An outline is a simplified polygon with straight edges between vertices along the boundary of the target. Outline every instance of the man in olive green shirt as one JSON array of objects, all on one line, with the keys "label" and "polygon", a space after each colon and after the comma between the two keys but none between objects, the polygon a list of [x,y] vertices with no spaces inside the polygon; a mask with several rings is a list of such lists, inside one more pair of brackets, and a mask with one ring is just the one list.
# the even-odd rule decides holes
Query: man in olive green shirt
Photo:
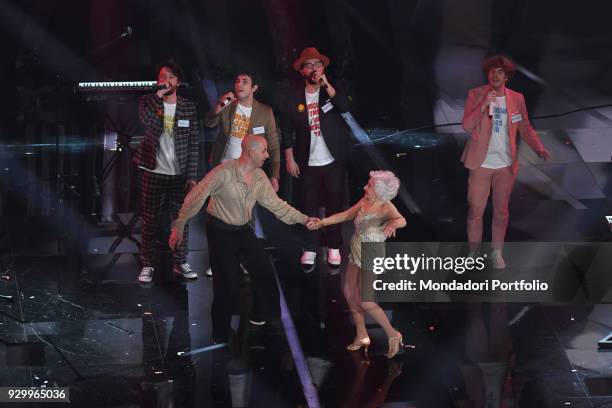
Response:
[{"label": "man in olive green shirt", "polygon": [[210,261],[214,276],[213,282],[214,294],[212,309],[213,335],[216,342],[226,342],[229,335],[232,305],[239,286],[238,277],[239,265],[242,263],[252,277],[254,296],[253,316],[250,323],[263,325],[267,319],[280,317],[279,294],[273,267],[262,243],[255,235],[249,223],[254,205],[258,203],[271,212],[284,223],[309,225],[318,219],[306,216],[278,197],[270,181],[261,168],[268,156],[266,140],[262,136],[246,135],[242,142],[242,153],[238,159],[227,161],[214,168],[187,195],[172,229],[169,242],[171,249],[181,242],[182,232],[187,220],[199,212],[207,198],[211,197],[208,206],[207,235]]}]

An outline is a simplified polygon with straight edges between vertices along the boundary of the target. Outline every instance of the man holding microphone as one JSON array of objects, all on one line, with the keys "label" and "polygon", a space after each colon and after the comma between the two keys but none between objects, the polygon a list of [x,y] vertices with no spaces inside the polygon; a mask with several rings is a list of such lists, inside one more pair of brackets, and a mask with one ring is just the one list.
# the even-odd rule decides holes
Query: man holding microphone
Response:
[{"label": "man holding microphone", "polygon": [[490,193],[493,201],[492,248],[491,258],[494,269],[504,269],[506,265],[502,255],[502,250],[509,217],[508,208],[510,197],[518,171],[517,142],[517,130],[522,138],[543,160],[548,160],[550,154],[543,146],[538,135],[530,124],[523,95],[506,87],[507,82],[515,72],[515,65],[505,56],[493,56],[483,61],[483,68],[488,80],[488,84],[470,90],[465,106],[462,127],[471,134],[460,161],[469,169],[468,188],[468,203],[467,232],[471,257],[479,250],[482,239],[483,225],[482,219]]},{"label": "man holding microphone", "polygon": [[270,159],[268,175],[275,192],[278,192],[279,186],[280,159],[279,138],[272,108],[256,100],[253,96],[260,86],[258,79],[254,73],[246,71],[240,71],[235,78],[233,92],[229,92],[220,97],[219,103],[208,112],[205,119],[205,126],[211,128],[220,124],[217,137],[213,145],[209,160],[212,166],[216,166],[221,163],[230,160],[237,159],[241,153],[241,142],[246,134],[263,135],[267,142]]},{"label": "man holding microphone", "polygon": [[[155,93],[143,96],[139,104],[139,117],[145,128],[144,137],[133,159],[140,170],[141,182],[140,212],[142,223],[141,263],[142,267],[138,280],[145,285],[152,281],[154,272],[153,259],[155,239],[156,220],[162,212],[162,207],[165,202],[170,206],[173,221],[178,216],[178,212],[187,192],[195,185],[197,178],[199,127],[196,107],[193,102],[176,94],[183,76],[182,68],[171,60],[160,65],[157,70],[159,90]],[[187,279],[196,279],[197,275],[186,261],[188,248],[188,225],[183,230],[182,242],[173,251],[174,264],[173,271]]]},{"label": "man holding microphone", "polygon": [[[344,200],[346,164],[350,150],[349,130],[340,113],[349,111],[349,101],[337,83],[331,83],[326,76],[325,70],[331,60],[312,46],[303,50],[292,66],[303,78],[303,85],[291,90],[281,110],[283,145],[288,173],[298,179],[298,187],[301,208],[308,216],[316,216],[319,205],[322,203],[328,216],[343,211]],[[339,248],[343,244],[340,224],[327,228],[324,239],[319,243],[319,231],[311,231],[307,233],[301,263],[307,272],[314,268],[317,247],[320,243],[327,246],[327,260],[333,267],[341,264]]]},{"label": "man holding microphone", "polygon": [[[238,158],[242,151],[241,144],[244,137],[248,134],[261,135],[266,139],[270,159],[268,165],[268,175],[274,191],[279,192],[280,157],[279,138],[272,108],[256,100],[253,96],[260,86],[258,78],[253,72],[242,70],[236,75],[234,83],[234,90],[221,96],[217,105],[212,108],[206,116],[204,123],[206,127],[212,128],[218,126],[218,134],[211,151],[209,161],[212,166],[216,166],[221,163]],[[263,238],[263,232],[258,214],[257,206],[254,206],[253,220],[258,237]],[[206,276],[213,277],[212,268],[206,270]]]}]

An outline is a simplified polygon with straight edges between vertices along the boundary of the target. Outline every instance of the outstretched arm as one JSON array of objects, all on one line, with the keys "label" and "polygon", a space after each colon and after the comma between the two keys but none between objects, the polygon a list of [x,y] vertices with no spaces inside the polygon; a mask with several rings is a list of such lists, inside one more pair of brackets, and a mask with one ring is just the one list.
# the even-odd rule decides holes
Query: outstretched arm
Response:
[{"label": "outstretched arm", "polygon": [[304,225],[315,220],[313,220],[291,206],[286,202],[278,197],[269,179],[266,177],[264,181],[261,184],[258,193],[257,202],[274,214],[276,218],[287,224],[294,224],[299,223]]},{"label": "outstretched arm", "polygon": [[321,220],[317,223],[313,225],[313,229],[319,229],[319,228],[344,222],[349,220],[354,219],[362,205],[363,198],[352,207],[342,212],[337,213],[325,218]]},{"label": "outstretched arm", "polygon": [[207,198],[211,195],[217,187],[223,183],[222,175],[219,171],[219,166],[207,174],[199,183],[194,186],[186,196],[177,218],[173,224],[169,240],[169,245],[172,250],[179,244],[182,238],[184,226],[188,220],[199,212]]}]

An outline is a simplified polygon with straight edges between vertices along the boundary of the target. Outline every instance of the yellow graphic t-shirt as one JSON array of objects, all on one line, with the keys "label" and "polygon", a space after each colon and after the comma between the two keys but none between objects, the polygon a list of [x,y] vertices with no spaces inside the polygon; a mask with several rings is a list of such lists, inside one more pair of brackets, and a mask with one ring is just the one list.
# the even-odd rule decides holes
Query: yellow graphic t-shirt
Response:
[{"label": "yellow graphic t-shirt", "polygon": [[252,111],[252,107],[245,107],[237,103],[237,107],[232,123],[231,132],[231,136],[236,138],[241,139],[247,134],[249,126],[250,120],[250,116]]},{"label": "yellow graphic t-shirt", "polygon": [[166,109],[164,113],[164,119],[163,124],[164,130],[162,131],[170,137],[173,138],[174,134],[174,124],[175,114],[174,110],[170,115],[169,113]]},{"label": "yellow graphic t-shirt", "polygon": [[176,108],[176,104],[169,104],[164,102],[164,128],[159,140],[159,145],[157,149],[156,155],[157,167],[152,171],[159,174],[174,175],[182,174],[181,173],[180,165],[175,151],[174,128]]},{"label": "yellow graphic t-shirt", "polygon": [[239,157],[241,153],[241,146],[242,140],[247,133],[249,132],[250,118],[252,111],[252,107],[247,107],[238,103],[236,109],[233,119],[229,139],[221,162],[234,159]]}]

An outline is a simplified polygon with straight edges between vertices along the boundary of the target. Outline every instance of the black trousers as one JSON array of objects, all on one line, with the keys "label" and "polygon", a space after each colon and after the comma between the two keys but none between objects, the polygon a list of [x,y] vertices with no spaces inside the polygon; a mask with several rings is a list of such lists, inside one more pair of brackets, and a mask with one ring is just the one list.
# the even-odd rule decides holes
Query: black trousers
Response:
[{"label": "black trousers", "polygon": [[[325,208],[325,214],[327,217],[343,210],[346,173],[344,164],[335,161],[325,166],[304,166],[300,169],[301,173],[299,180],[300,198],[302,211],[309,216],[318,217],[318,209],[322,204]],[[316,231],[307,231],[306,236],[304,249],[308,251],[316,251],[317,246],[322,245],[331,248],[340,248],[342,244],[342,224],[336,224],[325,228],[323,233]]]},{"label": "black trousers", "polygon": [[213,337],[218,343],[227,341],[230,329],[232,309],[239,294],[240,270],[240,262],[247,270],[251,278],[253,294],[253,308],[252,315],[255,320],[267,320],[280,317],[280,303],[278,287],[273,266],[262,242],[257,237],[249,224],[239,227],[231,226],[209,215],[206,227],[210,261],[213,274],[213,287],[214,293],[212,308]]}]

